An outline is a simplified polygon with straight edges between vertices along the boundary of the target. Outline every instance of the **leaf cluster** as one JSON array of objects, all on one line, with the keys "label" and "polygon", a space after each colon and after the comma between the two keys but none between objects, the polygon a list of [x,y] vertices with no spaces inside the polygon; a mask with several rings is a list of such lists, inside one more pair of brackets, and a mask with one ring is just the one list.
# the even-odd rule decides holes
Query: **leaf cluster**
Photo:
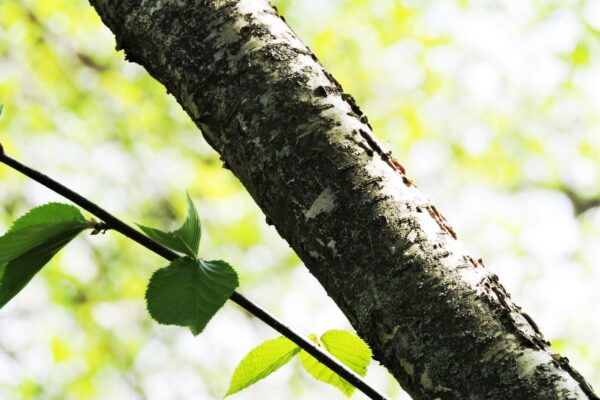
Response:
[{"label": "leaf cluster", "polygon": [[[348,397],[354,393],[355,387],[336,373],[285,337],[278,337],[264,342],[250,351],[240,363],[234,372],[226,396],[233,394],[242,390],[265,378],[286,364],[297,355],[301,364],[307,373],[315,379],[334,386]],[[372,356],[370,348],[357,336],[349,332],[341,330],[329,330],[319,338],[313,334],[308,336],[312,342],[325,350],[363,378],[366,374],[368,365]]]},{"label": "leaf cluster", "polygon": [[[166,266],[157,270],[150,279],[146,291],[147,308],[153,319],[162,324],[188,327],[194,335],[198,335],[234,292],[239,283],[237,273],[229,264],[221,260],[208,261],[198,257],[201,234],[201,226],[198,214],[193,202],[188,194],[188,214],[180,229],[169,232],[150,227],[138,225],[147,236],[181,255]],[[0,309],[13,298],[60,250],[85,229],[93,229],[92,235],[100,229],[96,220],[86,221],[79,209],[71,205],[56,203],[50,203],[33,209],[15,221],[11,227],[0,239]],[[265,342],[254,349],[240,362],[233,375],[227,395],[235,393],[267,377],[298,355],[301,364],[310,376],[318,380],[334,386],[350,397],[356,388],[287,338],[280,337]],[[371,358],[371,350],[361,339],[351,333],[339,330],[330,330],[318,338],[314,335],[309,336],[316,346],[321,347],[359,375],[364,376]]]},{"label": "leaf cluster", "polygon": [[147,288],[146,295],[147,307],[150,314],[158,323],[169,325],[188,326],[194,335],[198,335],[206,326],[209,321],[225,303],[237,287],[239,283],[237,273],[229,264],[222,260],[210,261],[199,259],[198,254],[201,235],[201,226],[197,211],[192,200],[188,194],[188,215],[182,226],[176,230],[168,233],[155,228],[139,225],[142,230],[153,240],[177,252],[182,253],[182,257],[173,261],[167,266],[156,271],[152,276]]}]

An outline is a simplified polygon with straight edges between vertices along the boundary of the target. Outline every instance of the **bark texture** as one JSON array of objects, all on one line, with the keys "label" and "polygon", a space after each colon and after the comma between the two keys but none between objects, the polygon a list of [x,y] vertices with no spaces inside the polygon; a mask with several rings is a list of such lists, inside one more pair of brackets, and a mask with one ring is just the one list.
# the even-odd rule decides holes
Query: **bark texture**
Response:
[{"label": "bark texture", "polygon": [[554,354],[533,321],[512,300],[497,279],[469,254],[443,216],[415,187],[400,164],[376,140],[366,117],[333,77],[324,70],[316,58],[265,0],[90,0],[107,26],[115,33],[118,49],[124,49],[128,59],[145,67],[151,75],[164,84],[201,129],[207,141],[219,152],[224,162],[242,182],[275,227],[297,253],[372,348],[376,359],[387,367],[414,399],[597,399],[589,385],[570,366],[566,358]]}]

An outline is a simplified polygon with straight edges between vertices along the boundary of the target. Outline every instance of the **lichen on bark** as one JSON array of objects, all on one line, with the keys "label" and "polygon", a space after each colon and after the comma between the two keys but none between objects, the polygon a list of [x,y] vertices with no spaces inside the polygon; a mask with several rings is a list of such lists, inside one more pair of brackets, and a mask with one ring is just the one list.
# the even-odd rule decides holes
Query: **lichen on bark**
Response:
[{"label": "lichen on bark", "polygon": [[286,239],[371,347],[375,356],[415,399],[598,399],[583,378],[570,367],[567,359],[553,353],[534,322],[511,299],[496,277],[467,251],[448,222],[411,181],[401,164],[377,141],[365,115],[288,26],[280,15],[265,0],[90,0],[106,24],[115,34],[119,50],[124,48],[127,59],[141,64],[172,93],[281,234]]}]

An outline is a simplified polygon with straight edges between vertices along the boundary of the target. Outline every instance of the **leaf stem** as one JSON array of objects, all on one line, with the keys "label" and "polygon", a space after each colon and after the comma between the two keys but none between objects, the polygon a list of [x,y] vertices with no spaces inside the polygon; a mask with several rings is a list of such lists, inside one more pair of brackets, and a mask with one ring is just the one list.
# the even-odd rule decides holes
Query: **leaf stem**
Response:
[{"label": "leaf stem", "polygon": [[[132,240],[170,261],[180,257],[178,254],[151,239],[94,203],[46,175],[23,164],[7,155],[0,142],[0,162],[14,169],[64,197],[104,221],[106,227],[119,232]],[[376,400],[387,400],[384,396],[371,387],[364,379],[336,359],[324,352],[309,340],[298,334],[271,315],[259,306],[248,299],[238,292],[234,292],[229,299],[253,315],[290,340],[353,385],[371,399]]]}]

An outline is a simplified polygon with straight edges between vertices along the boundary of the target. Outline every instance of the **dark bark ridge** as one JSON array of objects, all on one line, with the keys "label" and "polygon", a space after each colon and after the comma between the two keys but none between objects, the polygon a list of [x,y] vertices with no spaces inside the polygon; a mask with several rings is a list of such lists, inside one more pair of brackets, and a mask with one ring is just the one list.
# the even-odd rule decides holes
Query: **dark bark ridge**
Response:
[{"label": "dark bark ridge", "polygon": [[367,119],[354,102],[265,0],[90,0],[105,23],[115,33],[118,49],[124,49],[129,60],[141,64],[172,93],[202,131],[205,138],[220,154],[226,166],[238,177],[269,219],[296,252],[372,348],[376,359],[382,362],[414,399],[598,399],[591,388],[561,355],[554,354],[533,321],[512,300],[497,279],[469,254],[443,216],[415,187],[400,164],[387,153],[373,135]]}]

